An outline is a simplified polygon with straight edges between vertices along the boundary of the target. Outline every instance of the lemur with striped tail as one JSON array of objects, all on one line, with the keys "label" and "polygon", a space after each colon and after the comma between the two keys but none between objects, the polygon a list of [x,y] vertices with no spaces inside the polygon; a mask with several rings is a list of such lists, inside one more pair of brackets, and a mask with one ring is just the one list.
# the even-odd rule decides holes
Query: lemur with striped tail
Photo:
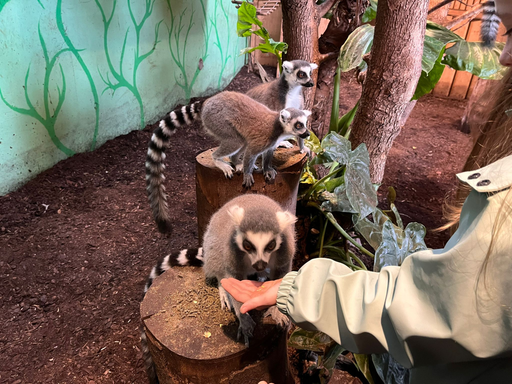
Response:
[{"label": "lemur with striped tail", "polygon": [[[218,286],[220,299],[222,308],[233,309],[239,321],[238,338],[242,337],[247,346],[252,335],[255,323],[249,314],[241,314],[240,310],[241,304],[220,286],[221,279],[231,277],[242,280],[254,278],[260,281],[280,279],[291,270],[292,261],[296,250],[294,225],[296,218],[292,213],[283,210],[279,204],[264,195],[251,194],[238,196],[227,203],[212,216],[204,235],[203,248],[183,250],[164,257],[152,270],[145,286],[144,293],[148,291],[155,278],[170,268],[176,266],[203,266],[206,280],[211,284]],[[145,334],[142,329],[141,336],[142,349],[148,375],[152,384],[158,383],[155,368],[149,351]],[[270,316],[283,328],[289,324],[289,319],[274,306],[267,310],[265,316]]]},{"label": "lemur with striped tail", "polygon": [[[288,107],[279,112],[271,110],[262,104],[241,93],[224,91],[208,99],[202,104],[198,102],[174,111],[161,121],[151,138],[145,163],[148,198],[160,232],[165,233],[171,231],[171,227],[164,184],[164,168],[165,150],[170,142],[170,138],[179,127],[190,124],[195,120],[201,118],[205,131],[220,142],[219,148],[212,153],[214,164],[221,170],[227,178],[231,178],[234,170],[243,172],[243,186],[249,188],[254,184],[253,171],[257,156],[263,155],[262,167],[266,181],[273,181],[277,172],[272,166],[273,153],[276,146],[283,138],[291,136],[308,138],[307,119],[311,112]],[[225,161],[223,157],[229,157],[231,164]],[[243,154],[242,162],[239,154]]]}]

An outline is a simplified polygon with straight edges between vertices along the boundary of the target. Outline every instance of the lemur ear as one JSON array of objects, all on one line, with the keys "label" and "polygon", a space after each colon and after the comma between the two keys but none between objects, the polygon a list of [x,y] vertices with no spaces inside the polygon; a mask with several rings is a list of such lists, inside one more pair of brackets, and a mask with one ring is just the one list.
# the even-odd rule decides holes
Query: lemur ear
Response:
[{"label": "lemur ear", "polygon": [[307,110],[303,110],[303,112],[307,118],[308,117],[313,113],[311,111]]},{"label": "lemur ear", "polygon": [[243,208],[237,205],[234,205],[228,209],[228,213],[232,220],[235,225],[238,226],[240,225],[243,219],[244,215],[245,212]]},{"label": "lemur ear", "polygon": [[276,218],[278,222],[281,231],[285,230],[288,227],[293,224],[297,221],[297,219],[294,215],[287,211],[280,211],[276,213]]},{"label": "lemur ear", "polygon": [[280,119],[283,124],[285,124],[289,122],[291,115],[289,111],[285,109],[284,109],[280,111]]},{"label": "lemur ear", "polygon": [[293,71],[293,65],[292,63],[288,61],[284,61],[282,64],[283,71],[287,73],[292,73]]},{"label": "lemur ear", "polygon": [[314,63],[310,63],[311,70],[314,70],[318,68],[318,65]]}]

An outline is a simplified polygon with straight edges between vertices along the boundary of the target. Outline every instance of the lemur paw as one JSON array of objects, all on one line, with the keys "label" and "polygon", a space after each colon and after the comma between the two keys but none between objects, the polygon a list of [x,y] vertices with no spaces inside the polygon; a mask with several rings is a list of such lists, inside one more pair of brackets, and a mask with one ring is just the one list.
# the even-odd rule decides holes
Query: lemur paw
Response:
[{"label": "lemur paw", "polygon": [[308,157],[308,158],[312,158],[311,157],[312,152],[311,151],[308,147],[304,146],[301,150],[300,148],[300,153],[306,153]]},{"label": "lemur paw", "polygon": [[271,307],[265,312],[264,317],[266,317],[270,316],[277,324],[279,326],[286,329],[290,326],[291,322],[289,318],[281,312],[280,312],[278,308],[275,305]]},{"label": "lemur paw", "polygon": [[254,179],[252,174],[244,174],[243,181],[243,186],[247,188],[250,188],[254,183]]},{"label": "lemur paw", "polygon": [[235,172],[240,173],[243,171],[243,164],[241,163],[236,165],[235,166]]},{"label": "lemur paw", "polygon": [[218,168],[224,173],[225,177],[231,179],[233,175],[233,168],[227,163],[223,161],[219,160],[214,160],[214,163],[216,166]]},{"label": "lemur paw", "polygon": [[221,308],[223,309],[227,309],[231,310],[233,308],[232,305],[229,294],[228,294],[222,286],[219,286],[219,293],[221,304]]},{"label": "lemur paw", "polygon": [[286,140],[282,141],[278,144],[279,149],[280,148],[292,148],[294,145],[290,142]]},{"label": "lemur paw", "polygon": [[270,167],[270,168],[264,171],[264,176],[266,181],[269,182],[273,181],[275,179],[277,172],[274,168]]},{"label": "lemur paw", "polygon": [[253,338],[253,331],[255,327],[256,324],[249,314],[245,313],[247,314],[240,314],[239,322],[240,322],[239,328],[238,329],[237,338],[239,341],[243,335],[244,338],[244,342],[246,347],[249,347],[249,338]]}]

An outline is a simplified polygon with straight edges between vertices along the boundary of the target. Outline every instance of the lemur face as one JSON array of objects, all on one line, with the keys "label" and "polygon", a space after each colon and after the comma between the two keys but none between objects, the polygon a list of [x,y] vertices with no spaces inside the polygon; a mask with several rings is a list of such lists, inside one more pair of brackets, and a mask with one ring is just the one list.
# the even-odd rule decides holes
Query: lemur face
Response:
[{"label": "lemur face", "polygon": [[293,108],[288,108],[280,111],[280,119],[285,131],[286,132],[293,135],[304,139],[308,138],[310,134],[307,128],[307,120],[311,112],[306,110],[300,110]]},{"label": "lemur face", "polygon": [[293,61],[287,61],[283,62],[283,74],[288,82],[291,86],[300,85],[306,87],[310,87],[314,86],[311,75],[313,70],[317,68],[316,64],[300,60],[295,60]]}]

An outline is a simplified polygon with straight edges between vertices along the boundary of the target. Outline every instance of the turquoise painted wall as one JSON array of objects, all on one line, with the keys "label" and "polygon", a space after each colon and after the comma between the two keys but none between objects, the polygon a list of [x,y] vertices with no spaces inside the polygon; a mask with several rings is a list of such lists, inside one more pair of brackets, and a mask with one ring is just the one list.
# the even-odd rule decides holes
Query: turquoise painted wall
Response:
[{"label": "turquoise painted wall", "polygon": [[0,195],[8,193],[59,161],[80,152],[93,150],[107,140],[154,122],[177,104],[186,102],[193,96],[210,95],[225,87],[244,64],[244,57],[238,55],[247,42],[236,35],[237,10],[229,0],[0,0]]}]

